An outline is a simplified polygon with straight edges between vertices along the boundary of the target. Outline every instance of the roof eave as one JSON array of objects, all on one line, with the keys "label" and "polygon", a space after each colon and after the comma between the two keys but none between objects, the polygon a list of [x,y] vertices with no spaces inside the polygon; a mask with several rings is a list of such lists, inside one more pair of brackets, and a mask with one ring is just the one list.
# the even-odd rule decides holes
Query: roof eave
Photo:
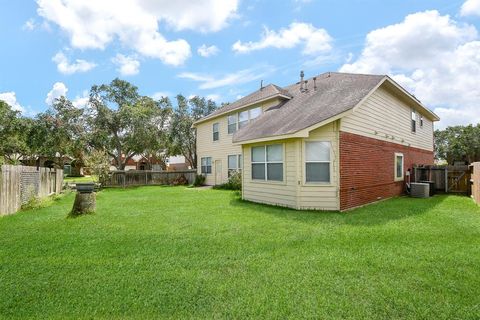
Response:
[{"label": "roof eave", "polygon": [[282,98],[288,100],[293,99],[291,98],[293,97],[282,94],[276,94],[269,96],[259,100],[242,105],[237,108],[217,114],[213,116],[207,116],[196,121],[192,124],[192,128],[199,124],[219,117],[239,110],[256,104],[270,100],[276,98]]}]

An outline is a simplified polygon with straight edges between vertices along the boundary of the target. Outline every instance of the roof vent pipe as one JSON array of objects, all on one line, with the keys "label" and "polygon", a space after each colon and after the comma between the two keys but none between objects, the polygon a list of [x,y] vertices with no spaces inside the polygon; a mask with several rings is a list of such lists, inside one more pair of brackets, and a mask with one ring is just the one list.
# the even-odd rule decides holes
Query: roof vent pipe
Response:
[{"label": "roof vent pipe", "polygon": [[263,90],[263,80],[261,80],[260,86],[260,90]]},{"label": "roof vent pipe", "polygon": [[315,92],[317,88],[316,83],[316,77],[313,77],[313,81],[314,87],[313,88]]},{"label": "roof vent pipe", "polygon": [[300,91],[303,92],[304,90],[303,86],[304,84],[304,72],[305,71],[301,70],[300,75]]}]

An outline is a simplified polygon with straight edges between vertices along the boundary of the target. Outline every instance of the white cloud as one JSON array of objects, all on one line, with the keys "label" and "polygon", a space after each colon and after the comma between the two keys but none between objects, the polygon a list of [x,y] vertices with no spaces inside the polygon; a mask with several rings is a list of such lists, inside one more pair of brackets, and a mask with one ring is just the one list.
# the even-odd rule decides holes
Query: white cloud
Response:
[{"label": "white cloud", "polygon": [[274,70],[272,68],[268,69],[266,68],[264,71],[251,68],[252,69],[246,69],[231,73],[225,75],[219,78],[214,77],[209,75],[187,72],[180,73],[178,77],[182,78],[187,79],[201,83],[198,89],[212,89],[226,86],[237,85],[250,82],[256,80],[260,79],[264,77],[268,74]]},{"label": "white cloud", "polygon": [[81,59],[76,59],[75,62],[71,63],[63,52],[58,52],[51,60],[57,64],[57,69],[60,73],[65,74],[73,74],[79,72],[86,72],[96,67],[96,63],[86,61]]},{"label": "white cloud", "polygon": [[211,100],[215,102],[219,103],[222,97],[220,96],[222,95],[216,94],[208,94],[207,96],[206,94],[206,99]]},{"label": "white cloud", "polygon": [[167,92],[159,91],[160,92],[156,92],[151,95],[151,98],[155,100],[159,100],[165,97],[170,97],[171,93]]},{"label": "white cloud", "polygon": [[16,95],[16,93],[12,91],[13,92],[8,92],[0,93],[0,100],[4,101],[5,102],[12,107],[13,110],[18,110],[16,111],[24,112],[25,110],[20,104],[17,100]]},{"label": "white cloud", "polygon": [[45,101],[47,105],[52,105],[58,97],[59,98],[63,96],[66,97],[66,96],[68,89],[64,83],[60,82],[56,82],[53,86],[53,87],[48,93]]},{"label": "white cloud", "polygon": [[33,31],[36,27],[36,25],[35,20],[31,18],[32,19],[27,20],[22,27],[23,30]]},{"label": "white cloud", "polygon": [[280,49],[287,48],[292,48],[301,45],[303,45],[302,53],[306,55],[314,55],[327,52],[332,49],[332,38],[325,29],[320,29],[316,28],[311,24],[294,22],[287,27],[276,31],[265,28],[260,41],[254,42],[251,41],[243,43],[240,40],[234,43],[232,50],[239,53],[247,53],[255,50],[259,50],[271,47]]},{"label": "white cloud", "polygon": [[[86,90],[84,90],[81,96],[76,96],[72,101],[73,106],[80,109],[86,107],[89,101],[89,92]],[[65,92],[66,94],[66,91]]]},{"label": "white cloud", "polygon": [[[442,119],[438,127],[455,124],[465,124],[480,119],[480,91],[478,87],[480,80],[480,43],[477,31],[473,26],[459,23],[451,19],[448,15],[442,16],[436,11],[427,11],[408,15],[403,22],[370,32],[367,36],[365,46],[359,57],[351,63],[344,64],[339,70],[345,72],[390,74],[397,81],[418,97],[424,103],[435,110]],[[453,118],[452,113],[460,115]]]},{"label": "white cloud", "polygon": [[109,0],[95,1],[73,0],[37,0],[38,8],[37,13],[47,20],[56,24],[69,36],[71,45],[75,48],[86,49],[103,49],[113,41],[118,40],[124,45],[147,57],[159,59],[166,64],[177,66],[183,64],[191,55],[190,45],[183,39],[168,41],[159,31],[159,24],[163,22],[175,30],[193,30],[203,32],[217,31],[225,27],[230,19],[235,17],[238,4],[238,0],[207,0],[199,1],[179,0],[175,1],[165,0],[129,0],[123,1]]},{"label": "white cloud", "polygon": [[480,16],[480,0],[468,0],[462,5],[460,13],[463,16],[469,16],[473,15]]},{"label": "white cloud", "polygon": [[203,57],[209,57],[218,54],[219,50],[215,45],[208,46],[204,44],[198,48],[197,51],[198,54]]},{"label": "white cloud", "polygon": [[116,64],[118,67],[117,71],[120,72],[121,75],[126,76],[135,75],[139,73],[140,62],[134,57],[130,56],[126,56],[121,54],[117,54],[113,59],[112,57],[112,62]]}]

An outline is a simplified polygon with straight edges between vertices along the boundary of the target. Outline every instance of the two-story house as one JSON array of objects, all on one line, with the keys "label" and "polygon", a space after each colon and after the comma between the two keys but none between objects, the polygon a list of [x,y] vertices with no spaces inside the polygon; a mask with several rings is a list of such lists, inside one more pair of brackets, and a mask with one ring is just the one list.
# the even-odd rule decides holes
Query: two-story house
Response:
[{"label": "two-story house", "polygon": [[433,122],[440,120],[437,116],[388,76],[351,74],[329,72],[288,86],[283,88],[273,85],[268,85],[239,100],[212,113],[194,124],[197,130],[197,149],[199,174],[205,174],[207,184],[218,184],[226,182],[232,170],[242,170],[242,198],[251,201],[300,209],[344,210],[404,193],[406,171],[415,164],[433,164]]}]

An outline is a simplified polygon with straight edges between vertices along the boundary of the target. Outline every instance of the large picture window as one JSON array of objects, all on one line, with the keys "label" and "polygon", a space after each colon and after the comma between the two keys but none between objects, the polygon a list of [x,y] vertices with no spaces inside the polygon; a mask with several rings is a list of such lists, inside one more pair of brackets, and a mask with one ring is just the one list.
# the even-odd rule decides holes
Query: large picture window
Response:
[{"label": "large picture window", "polygon": [[330,157],[331,149],[331,142],[315,141],[309,141],[305,143],[305,183],[330,183],[331,180],[330,175],[330,171],[331,161]]},{"label": "large picture window", "polygon": [[202,157],[201,160],[201,173],[204,174],[211,174],[212,172],[212,158],[210,157]]},{"label": "large picture window", "polygon": [[395,181],[400,181],[404,180],[404,155],[401,153],[395,153],[395,173],[394,178],[395,176]]},{"label": "large picture window", "polygon": [[283,144],[276,144],[274,145],[269,145],[256,147],[252,147],[252,179],[256,180],[277,181],[283,181]]}]

